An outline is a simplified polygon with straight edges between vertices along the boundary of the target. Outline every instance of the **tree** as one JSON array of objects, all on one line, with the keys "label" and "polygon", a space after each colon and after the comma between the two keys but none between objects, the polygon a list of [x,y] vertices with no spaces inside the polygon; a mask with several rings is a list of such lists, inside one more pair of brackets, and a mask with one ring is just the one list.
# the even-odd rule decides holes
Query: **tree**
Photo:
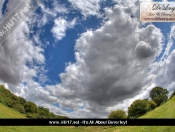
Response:
[{"label": "tree", "polygon": [[127,118],[127,116],[125,112],[126,111],[120,110],[115,110],[117,111],[112,111],[108,117],[110,119],[122,119]]},{"label": "tree", "polygon": [[14,95],[16,94],[11,93],[10,98],[12,100],[16,103],[19,103],[19,99],[18,96]]},{"label": "tree", "polygon": [[30,119],[37,118],[37,114],[33,113],[27,113],[26,116],[28,118],[32,118]]},{"label": "tree", "polygon": [[12,107],[21,113],[23,113],[24,115],[25,111],[24,106],[23,106],[20,104],[16,104]]},{"label": "tree", "polygon": [[144,114],[150,110],[150,105],[148,100],[143,100],[137,99],[139,100],[136,100],[132,103],[128,109],[128,117],[131,118],[135,118],[139,116]]},{"label": "tree", "polygon": [[19,102],[22,106],[23,105],[27,102],[26,101],[23,97],[18,97],[19,98]]},{"label": "tree", "polygon": [[65,116],[56,115],[55,119],[56,118],[61,119],[71,119],[69,117]]},{"label": "tree", "polygon": [[168,97],[168,93],[169,93],[167,89],[164,89],[160,87],[156,87],[154,88],[150,91],[149,95],[152,100],[157,103],[158,107],[159,106],[163,103],[167,101]]},{"label": "tree", "polygon": [[49,118],[50,117],[50,113],[49,109],[39,106],[38,108],[39,110],[38,114],[38,118]]},{"label": "tree", "polygon": [[13,100],[12,100],[8,98],[4,100],[6,101],[4,102],[6,106],[13,108],[14,104]]},{"label": "tree", "polygon": [[152,100],[148,102],[150,103],[150,109],[152,110],[156,108],[157,104]]},{"label": "tree", "polygon": [[26,102],[24,105],[24,106],[26,113],[32,113],[30,114],[37,113],[38,113],[38,108],[36,104],[32,102],[28,101],[30,102]]}]

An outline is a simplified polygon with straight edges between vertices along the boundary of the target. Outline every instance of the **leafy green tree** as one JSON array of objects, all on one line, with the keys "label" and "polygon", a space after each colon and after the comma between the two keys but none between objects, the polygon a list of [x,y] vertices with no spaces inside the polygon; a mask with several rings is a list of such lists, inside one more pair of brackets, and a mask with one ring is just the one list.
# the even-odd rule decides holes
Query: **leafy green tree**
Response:
[{"label": "leafy green tree", "polygon": [[2,85],[0,87],[0,92],[3,97],[8,98],[11,96],[11,92]]},{"label": "leafy green tree", "polygon": [[163,89],[162,87],[156,87],[152,89],[149,94],[150,98],[155,102],[157,102],[155,103],[159,106],[165,102],[167,101],[168,97],[168,93],[169,93],[167,89]]},{"label": "leafy green tree", "polygon": [[49,118],[50,116],[50,114],[49,109],[45,108],[40,106],[39,108],[38,106],[38,111],[39,109],[38,114],[38,118]]},{"label": "leafy green tree", "polygon": [[37,113],[38,113],[38,108],[36,104],[32,102],[28,101],[30,102],[26,102],[24,105],[24,106],[26,113],[32,113],[30,114]]},{"label": "leafy green tree", "polygon": [[24,106],[23,106],[19,104],[16,104],[12,107],[21,113],[23,113],[24,115],[25,111]]},{"label": "leafy green tree", "polygon": [[33,113],[27,113],[26,117],[29,118],[34,119],[32,118],[37,118],[37,114]]},{"label": "leafy green tree", "polygon": [[18,97],[19,99],[19,103],[22,105],[24,105],[27,101],[23,98],[22,97]]},{"label": "leafy green tree", "polygon": [[61,119],[68,119],[70,118],[66,116],[62,116],[56,115],[55,119],[56,118]]},{"label": "leafy green tree", "polygon": [[18,96],[14,95],[16,94],[11,93],[10,98],[12,100],[17,103],[19,103],[19,99]]},{"label": "leafy green tree", "polygon": [[49,117],[50,118],[56,118],[56,115],[54,113],[50,112]]},{"label": "leafy green tree", "polygon": [[152,100],[148,102],[150,103],[150,109],[152,110],[156,108],[157,104]]},{"label": "leafy green tree", "polygon": [[127,118],[127,116],[124,110],[115,110],[117,111],[113,111],[109,114],[108,118],[111,119],[122,119]]},{"label": "leafy green tree", "polygon": [[137,99],[139,100],[136,100],[132,103],[128,109],[128,117],[131,118],[135,118],[144,114],[150,110],[150,105],[148,100],[143,100]]},{"label": "leafy green tree", "polygon": [[5,103],[6,106],[13,108],[14,104],[13,100],[12,100],[8,98],[6,98],[4,103]]}]

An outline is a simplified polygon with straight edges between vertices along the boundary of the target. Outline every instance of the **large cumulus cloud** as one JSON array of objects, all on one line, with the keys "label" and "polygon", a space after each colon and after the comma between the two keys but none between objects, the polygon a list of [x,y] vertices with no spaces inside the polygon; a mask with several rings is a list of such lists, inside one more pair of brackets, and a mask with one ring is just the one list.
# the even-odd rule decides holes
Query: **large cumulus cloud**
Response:
[{"label": "large cumulus cloud", "polygon": [[[79,98],[83,101],[87,101],[87,108],[94,112],[99,114],[102,113],[104,114],[107,106],[111,106],[115,105],[123,100],[130,98],[138,94],[142,90],[144,79],[150,64],[154,61],[155,57],[159,56],[162,50],[163,38],[161,31],[154,26],[150,25],[141,28],[140,24],[137,18],[131,17],[130,11],[126,12],[126,8],[117,5],[112,9],[106,9],[106,12],[108,19],[101,28],[94,31],[90,30],[83,34],[81,36],[76,42],[75,51],[76,63],[70,64],[66,67],[66,72],[60,75],[63,87],[77,93],[72,96],[71,95],[73,102],[75,98]],[[133,13],[133,16],[138,15]]]}]

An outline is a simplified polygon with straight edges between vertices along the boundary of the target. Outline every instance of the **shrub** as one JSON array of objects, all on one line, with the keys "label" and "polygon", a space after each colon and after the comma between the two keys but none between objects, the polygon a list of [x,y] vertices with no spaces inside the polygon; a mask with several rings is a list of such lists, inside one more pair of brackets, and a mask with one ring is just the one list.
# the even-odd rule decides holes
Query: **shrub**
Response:
[{"label": "shrub", "polygon": [[38,106],[38,111],[39,109],[38,114],[38,118],[50,118],[50,114],[49,109],[45,108],[40,106],[39,108]]},{"label": "shrub", "polygon": [[115,110],[117,111],[113,111],[109,114],[108,118],[111,119],[122,119],[127,118],[127,116],[125,112],[126,111],[120,110]]},{"label": "shrub", "polygon": [[35,113],[38,113],[38,108],[36,104],[32,102],[26,102],[24,105],[24,106],[26,113],[33,113],[31,114]]},{"label": "shrub", "polygon": [[6,106],[11,107],[12,108],[14,104],[14,102],[10,99],[7,98],[6,100],[5,98],[5,102],[4,102]]},{"label": "shrub", "polygon": [[24,106],[23,106],[19,104],[16,104],[12,107],[21,113],[23,113],[24,115],[25,111]]},{"label": "shrub", "polygon": [[34,119],[32,118],[37,118],[37,114],[31,113],[27,113],[26,117],[29,118]]},{"label": "shrub", "polygon": [[19,99],[19,103],[22,105],[24,105],[27,101],[23,98],[22,97],[18,97]]},{"label": "shrub", "polygon": [[152,110],[156,108],[157,104],[152,100],[148,102],[150,103],[150,110]]},{"label": "shrub", "polygon": [[128,117],[131,118],[135,118],[144,114],[150,110],[150,106],[149,101],[145,100],[141,100],[139,99],[137,100],[136,100],[132,103],[128,109]]}]

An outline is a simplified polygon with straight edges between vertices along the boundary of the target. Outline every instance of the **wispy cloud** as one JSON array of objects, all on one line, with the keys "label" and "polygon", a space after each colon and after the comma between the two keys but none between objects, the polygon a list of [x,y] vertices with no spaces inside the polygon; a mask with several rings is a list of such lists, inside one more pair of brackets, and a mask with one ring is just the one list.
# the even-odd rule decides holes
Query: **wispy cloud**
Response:
[{"label": "wispy cloud", "polygon": [[54,37],[55,37],[57,41],[62,39],[66,34],[66,30],[70,28],[73,28],[76,24],[76,18],[71,21],[70,22],[65,19],[61,17],[58,18],[54,20],[54,26],[51,30],[51,32],[52,32]]},{"label": "wispy cloud", "polygon": [[97,15],[98,17],[99,13],[100,7],[100,2],[104,0],[88,0],[84,1],[80,0],[68,0],[72,5],[75,9],[77,9],[86,17],[92,15]]}]

